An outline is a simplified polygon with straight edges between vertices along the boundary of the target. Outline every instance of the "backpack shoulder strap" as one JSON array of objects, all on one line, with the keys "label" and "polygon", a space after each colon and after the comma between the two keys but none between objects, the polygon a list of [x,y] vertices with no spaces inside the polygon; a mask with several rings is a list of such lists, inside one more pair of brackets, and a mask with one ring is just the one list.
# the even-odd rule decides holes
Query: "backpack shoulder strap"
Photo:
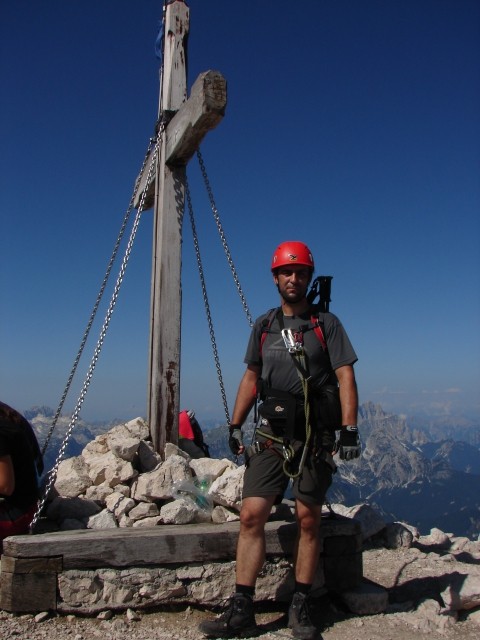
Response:
[{"label": "backpack shoulder strap", "polygon": [[269,310],[262,322],[260,342],[259,349],[259,353],[261,359],[262,353],[263,345],[265,341],[267,334],[279,310],[279,307],[276,307]]},{"label": "backpack shoulder strap", "polygon": [[319,318],[319,313],[320,313],[318,309],[312,310],[311,321],[315,335],[316,335],[320,342],[324,351],[327,353],[328,349],[325,336],[325,329],[324,324]]}]

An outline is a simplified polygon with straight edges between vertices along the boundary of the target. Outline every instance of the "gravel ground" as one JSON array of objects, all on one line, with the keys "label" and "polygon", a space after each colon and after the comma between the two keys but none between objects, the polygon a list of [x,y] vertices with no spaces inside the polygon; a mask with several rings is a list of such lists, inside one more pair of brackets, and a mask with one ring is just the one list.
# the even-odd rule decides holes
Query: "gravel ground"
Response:
[{"label": "gravel ground", "polygon": [[[105,640],[201,640],[205,637],[197,630],[198,622],[212,616],[212,612],[190,607],[150,612],[130,612],[114,615],[108,620],[63,615],[16,615],[0,611],[0,637],[4,640],[16,639],[27,640],[66,640],[88,640],[98,638]],[[413,613],[388,613],[371,616],[354,616],[342,611],[327,598],[317,602],[315,616],[319,623],[322,637],[326,640],[408,640],[441,640],[478,640],[480,634],[479,627],[467,620],[460,620],[444,631],[430,628],[419,628],[418,617]],[[279,638],[291,638],[291,632],[285,627],[286,619],[284,609],[270,606],[262,608],[258,613],[257,621],[260,626],[260,637],[264,640],[273,640]]]},{"label": "gravel ground", "polygon": [[[360,616],[349,613],[340,601],[327,595],[313,602],[312,615],[321,631],[320,640],[416,640],[480,640],[480,610],[476,624],[473,616],[462,613],[456,622],[447,616],[427,615],[418,608],[421,599],[434,597],[436,581],[447,573],[456,570],[457,565],[440,561],[436,554],[420,554],[413,549],[386,550],[374,548],[363,552],[364,578],[388,590],[391,603],[384,614]],[[13,614],[0,610],[0,640],[91,640],[97,638],[104,640],[203,640],[204,636],[198,630],[198,623],[213,616],[212,612],[202,608],[172,605],[161,609],[145,611],[129,611],[115,614],[108,611],[97,617],[86,617],[45,613],[34,615]],[[286,627],[286,605],[258,603],[257,608],[257,622],[262,640],[270,640],[293,637]]]}]

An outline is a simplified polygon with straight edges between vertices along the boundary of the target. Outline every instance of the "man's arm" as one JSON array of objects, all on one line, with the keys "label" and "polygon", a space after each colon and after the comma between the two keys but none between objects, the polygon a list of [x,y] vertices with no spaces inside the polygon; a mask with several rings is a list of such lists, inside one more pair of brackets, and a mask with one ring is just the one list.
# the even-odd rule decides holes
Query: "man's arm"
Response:
[{"label": "man's arm", "polygon": [[339,384],[340,399],[342,412],[342,425],[357,425],[358,407],[358,397],[357,386],[355,378],[354,370],[352,365],[347,365],[340,367],[335,371]]},{"label": "man's arm", "polygon": [[[256,387],[260,372],[260,366],[248,365],[246,370],[240,382],[232,416],[230,423],[230,431],[237,429],[239,430],[245,421],[255,401],[256,395]],[[245,448],[241,442],[241,431],[238,431],[238,438],[233,434],[237,442],[234,442],[234,446],[239,450],[235,453],[242,454]]]},{"label": "man's arm", "polygon": [[237,394],[231,421],[231,424],[241,426],[245,421],[254,403],[256,395],[256,387],[260,372],[260,367],[253,365],[248,365],[246,370],[240,382]]},{"label": "man's arm", "polygon": [[337,378],[340,386],[340,398],[342,413],[342,426],[339,433],[339,438],[337,442],[337,449],[342,460],[352,460],[359,457],[361,453],[361,444],[358,432],[357,424],[358,410],[358,398],[357,387],[353,368],[352,364],[338,368],[336,371]]}]

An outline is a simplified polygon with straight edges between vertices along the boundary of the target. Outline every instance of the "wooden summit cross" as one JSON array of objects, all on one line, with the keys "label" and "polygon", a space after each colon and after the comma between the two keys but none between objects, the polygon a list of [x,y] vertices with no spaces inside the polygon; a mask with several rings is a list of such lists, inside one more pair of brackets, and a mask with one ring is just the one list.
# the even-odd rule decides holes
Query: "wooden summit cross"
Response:
[{"label": "wooden summit cross", "polygon": [[[187,101],[186,75],[186,42],[189,29],[189,9],[183,0],[172,0],[166,6],[164,26],[164,52],[160,78],[159,123],[162,117],[168,120],[162,139],[156,166],[155,181],[150,183],[144,202],[144,210],[154,206],[153,247],[152,266],[147,418],[154,447],[157,452],[162,452],[166,442],[178,442],[181,324],[181,249],[186,177],[186,165],[198,148],[204,136],[220,122],[225,112],[226,102],[226,82],[218,71],[210,71],[200,74],[192,87],[190,96]],[[146,184],[149,162],[140,177],[135,208],[139,206],[141,194]]]}]

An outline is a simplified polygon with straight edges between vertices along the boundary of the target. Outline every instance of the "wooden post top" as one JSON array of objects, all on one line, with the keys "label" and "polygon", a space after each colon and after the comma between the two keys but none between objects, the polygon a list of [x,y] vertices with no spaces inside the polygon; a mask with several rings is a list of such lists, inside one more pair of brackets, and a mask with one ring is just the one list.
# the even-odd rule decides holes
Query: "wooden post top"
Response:
[{"label": "wooden post top", "polygon": [[164,111],[177,111],[187,98],[187,91],[186,80],[187,76],[186,51],[186,42],[189,30],[189,9],[183,0],[175,0],[166,6],[164,28],[163,73],[160,84],[161,88],[159,106],[159,115]]}]

